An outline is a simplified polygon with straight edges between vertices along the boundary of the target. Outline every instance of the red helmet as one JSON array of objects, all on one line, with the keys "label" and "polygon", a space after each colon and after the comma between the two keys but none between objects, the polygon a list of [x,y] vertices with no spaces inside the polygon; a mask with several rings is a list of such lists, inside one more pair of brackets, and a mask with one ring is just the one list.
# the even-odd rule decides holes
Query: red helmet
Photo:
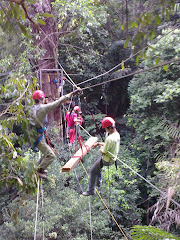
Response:
[{"label": "red helmet", "polygon": [[82,112],[81,111],[81,110],[79,106],[74,106],[74,111]]},{"label": "red helmet", "polygon": [[109,127],[113,125],[115,125],[115,120],[113,118],[109,117],[105,117],[102,121],[101,124],[103,129]]},{"label": "red helmet", "polygon": [[33,93],[33,97],[32,95],[33,99],[34,100],[44,98],[45,98],[45,95],[43,91],[39,90],[35,90]]}]

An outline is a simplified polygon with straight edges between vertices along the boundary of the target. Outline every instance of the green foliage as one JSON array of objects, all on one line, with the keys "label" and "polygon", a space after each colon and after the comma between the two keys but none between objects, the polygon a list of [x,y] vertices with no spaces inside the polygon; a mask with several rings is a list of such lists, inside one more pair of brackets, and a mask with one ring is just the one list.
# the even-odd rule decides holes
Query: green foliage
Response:
[{"label": "green foliage", "polygon": [[[85,189],[88,183],[88,179],[80,162],[72,172],[68,173],[62,173],[61,169],[65,162],[67,162],[71,154],[68,150],[67,146],[62,146],[57,142],[56,147],[59,152],[58,159],[49,166],[48,181],[43,181],[43,210],[42,207],[42,194],[40,194],[39,203],[37,231],[37,239],[42,239],[42,234],[43,218],[44,220],[45,238],[57,235],[57,239],[83,239],[85,240],[90,238],[90,227],[92,224],[92,233],[94,239],[114,239],[114,237],[121,239],[122,235],[116,225],[111,219],[108,212],[103,203],[99,198],[97,194],[91,197],[85,197],[80,195],[81,189]],[[135,204],[138,198],[139,192],[137,188],[137,183],[134,175],[122,166],[118,166],[118,170],[113,166],[109,168],[109,177],[107,167],[103,167],[103,183],[101,189],[98,189],[103,199],[109,207],[113,215],[126,233],[128,234],[127,226],[130,227],[141,219],[141,211],[135,208]],[[24,195],[23,199],[16,198],[12,201],[8,202],[6,206],[3,206],[3,214],[4,224],[0,226],[1,237],[6,239],[8,230],[9,239],[17,238],[18,240],[30,239],[34,232],[34,226],[36,206],[36,196],[30,195]],[[92,150],[85,156],[83,165],[88,171],[99,154],[97,150]],[[129,155],[128,150],[121,149],[121,158],[131,165],[136,170],[136,163],[134,159],[127,159]],[[90,216],[92,221],[90,226]]]},{"label": "green foliage", "polygon": [[[180,85],[179,73],[180,69],[178,64],[170,64],[166,72],[162,67],[154,71],[140,74],[135,76],[129,84],[130,106],[128,116],[128,124],[134,127],[136,134],[131,142],[131,146],[134,150],[134,152],[139,159],[141,164],[141,173],[146,176],[152,176],[156,175],[156,177],[150,181],[155,181],[155,185],[159,185],[160,189],[166,192],[168,187],[171,186],[175,191],[174,199],[178,198],[179,191],[178,176],[179,163],[178,149],[179,123],[179,106],[180,95],[179,91]],[[179,37],[179,30],[176,31],[164,38],[157,37],[160,39],[157,43],[147,50],[146,54],[146,58],[141,64],[145,67],[154,65],[157,60],[161,62],[172,59],[177,58],[180,52]],[[153,219],[158,219],[160,227],[168,229],[168,231],[176,231],[173,226],[173,220],[170,216],[178,215],[176,209],[172,214],[170,213],[172,209],[165,213],[165,208],[162,208],[158,216],[154,213]],[[149,195],[149,190],[152,197],[158,194],[148,188],[145,185],[140,187]],[[168,215],[170,220],[168,225],[166,215]],[[155,166],[161,171],[157,172]],[[159,202],[163,202],[161,196]],[[155,212],[158,210],[158,206],[156,207]],[[160,182],[156,182],[158,178]],[[152,60],[154,56],[154,61]],[[156,165],[154,164],[158,161]]]},{"label": "green foliage", "polygon": [[51,14],[47,13],[38,13],[37,16],[30,16],[29,9],[29,7],[36,3],[38,1],[27,0],[23,1],[19,0],[10,1],[6,0],[1,3],[0,8],[1,6],[0,13],[0,23],[2,28],[4,32],[8,32],[18,34],[14,31],[18,25],[21,32],[25,37],[30,38],[31,38],[30,32],[28,28],[27,27],[27,23],[32,22],[38,29],[39,25],[38,24],[42,25],[46,25],[46,24],[45,20],[50,17],[55,17]]},{"label": "green foliage", "polygon": [[174,235],[164,231],[161,229],[156,228],[151,226],[134,226],[131,231],[132,239],[134,240],[138,239],[139,240],[147,240],[145,239],[154,240],[169,240],[171,239],[176,240],[180,240],[180,238]]},{"label": "green foliage", "polygon": [[[28,112],[31,104],[32,104],[31,93],[32,95],[32,86],[30,87],[28,80],[23,78],[11,78],[6,84],[1,86],[1,102],[6,102],[3,109],[1,113],[0,130],[0,140],[1,144],[0,148],[1,160],[1,169],[0,167],[1,175],[1,180],[0,182],[1,186],[8,183],[10,185],[16,185],[18,188],[28,192],[31,191],[35,191],[36,185],[36,178],[34,174],[35,162],[30,160],[31,152],[28,158],[29,160],[25,157],[23,157],[24,153],[30,145],[30,138],[31,132],[29,128]],[[24,146],[24,149],[21,147]]]}]

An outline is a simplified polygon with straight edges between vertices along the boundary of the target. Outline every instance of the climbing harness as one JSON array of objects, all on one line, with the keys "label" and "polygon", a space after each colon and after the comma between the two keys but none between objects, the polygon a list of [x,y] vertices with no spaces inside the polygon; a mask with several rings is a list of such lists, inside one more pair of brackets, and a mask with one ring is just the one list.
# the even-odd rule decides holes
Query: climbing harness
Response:
[{"label": "climbing harness", "polygon": [[36,150],[35,149],[39,143],[42,139],[43,136],[46,129],[46,123],[45,126],[43,128],[35,130],[40,134],[35,142],[33,147],[32,150]]}]

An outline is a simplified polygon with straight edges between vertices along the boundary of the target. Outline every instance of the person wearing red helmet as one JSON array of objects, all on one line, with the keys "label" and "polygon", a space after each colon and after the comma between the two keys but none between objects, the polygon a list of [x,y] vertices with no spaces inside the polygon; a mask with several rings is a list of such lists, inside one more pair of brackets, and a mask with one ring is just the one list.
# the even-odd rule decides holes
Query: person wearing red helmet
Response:
[{"label": "person wearing red helmet", "polygon": [[34,135],[34,140],[33,151],[36,147],[37,148],[41,151],[42,155],[38,163],[38,167],[37,172],[40,178],[46,178],[47,168],[52,162],[55,158],[56,156],[54,152],[50,146],[48,145],[44,136],[44,132],[46,129],[47,116],[50,112],[58,107],[63,103],[68,100],[70,100],[73,95],[75,94],[79,94],[81,90],[80,88],[76,88],[78,89],[75,91],[60,97],[58,100],[45,104],[45,94],[43,91],[39,90],[34,91],[32,96],[35,103],[31,110],[31,119],[30,123],[32,126],[32,128],[36,130],[35,137]]},{"label": "person wearing red helmet", "polygon": [[65,119],[67,122],[68,128],[69,142],[69,146],[72,146],[74,143],[76,136],[76,128],[79,124],[81,125],[83,120],[81,116],[81,110],[79,106],[74,106],[74,107],[71,111],[67,113]]},{"label": "person wearing red helmet", "polygon": [[106,117],[102,120],[101,124],[102,128],[106,130],[106,131],[109,135],[106,137],[105,142],[100,142],[96,143],[95,147],[99,145],[101,146],[100,151],[101,155],[96,161],[92,167],[89,174],[90,178],[89,179],[89,183],[88,187],[86,191],[81,194],[85,196],[94,195],[95,193],[95,186],[99,187],[101,186],[102,178],[102,167],[104,166],[108,166],[112,165],[116,161],[118,153],[119,153],[120,141],[120,135],[117,131],[115,125],[115,120],[110,117]]},{"label": "person wearing red helmet", "polygon": [[80,124],[81,125],[83,121],[81,114],[82,114],[81,110],[79,106],[75,106],[74,109],[74,111],[77,116],[74,120],[77,126],[78,125]]}]

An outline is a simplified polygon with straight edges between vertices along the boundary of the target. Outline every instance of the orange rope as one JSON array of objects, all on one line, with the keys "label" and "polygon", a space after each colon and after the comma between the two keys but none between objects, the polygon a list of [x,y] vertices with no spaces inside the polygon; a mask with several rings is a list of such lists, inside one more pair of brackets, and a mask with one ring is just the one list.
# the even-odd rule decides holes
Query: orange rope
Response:
[{"label": "orange rope", "polygon": [[[114,221],[123,235],[124,236],[126,240],[128,240],[128,239],[121,227],[119,225],[115,218],[109,209],[105,202],[102,198],[98,190],[95,188],[96,191],[99,196],[99,197],[108,211]],[[81,160],[80,161],[82,166],[84,170],[88,177],[89,179],[89,176]]]}]

